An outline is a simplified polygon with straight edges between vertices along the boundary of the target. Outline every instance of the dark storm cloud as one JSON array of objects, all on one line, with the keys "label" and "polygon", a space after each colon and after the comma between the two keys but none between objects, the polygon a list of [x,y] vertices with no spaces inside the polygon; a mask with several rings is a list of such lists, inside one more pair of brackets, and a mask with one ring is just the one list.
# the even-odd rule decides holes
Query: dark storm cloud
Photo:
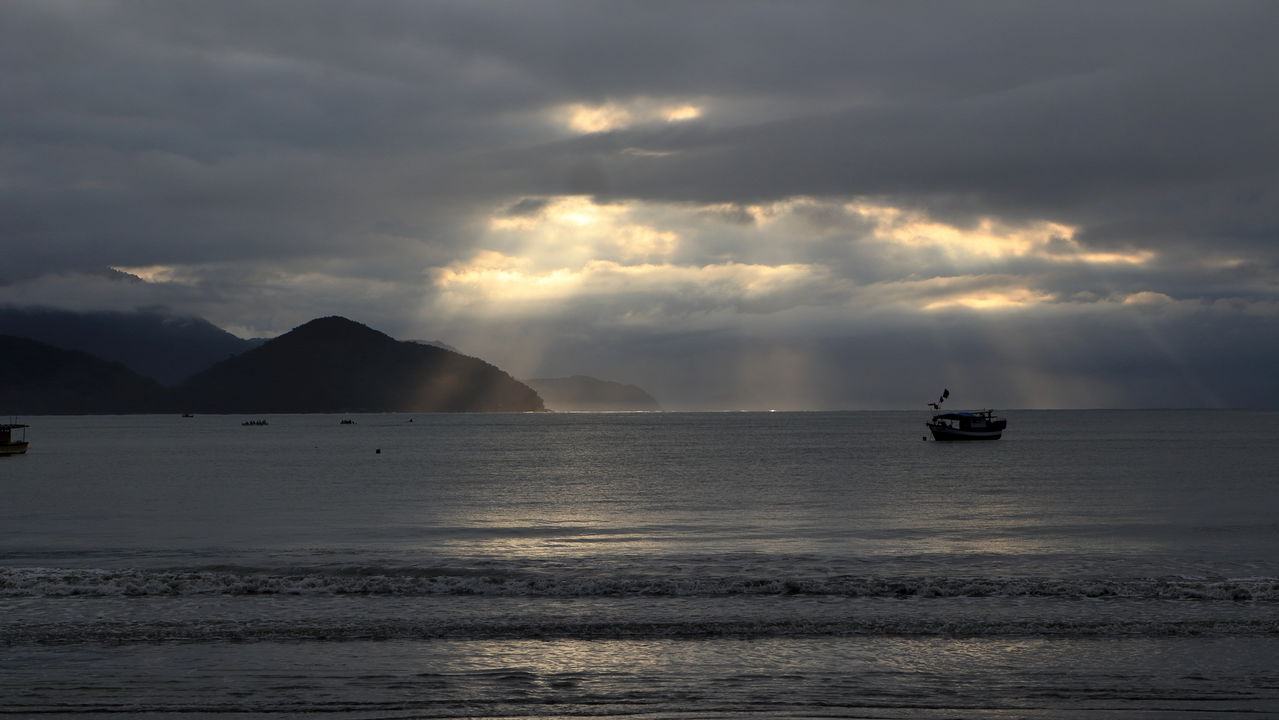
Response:
[{"label": "dark storm cloud", "polygon": [[[609,180],[606,192],[624,196],[713,201],[762,201],[795,195],[879,195],[935,210],[939,216],[958,220],[975,215],[1052,219],[1083,226],[1083,240],[1102,246],[1198,239],[1208,233],[1245,246],[1265,241],[1278,224],[1275,169],[1279,164],[1279,145],[1268,141],[1278,129],[1270,77],[1228,78],[1234,67],[1217,67],[1235,87],[1224,90],[1205,77],[1189,84],[1183,67],[1107,73],[982,96],[874,106],[761,124],[692,132],[684,129],[620,134],[579,150],[584,163],[593,157]],[[672,153],[648,158],[604,152],[634,145]],[[1241,66],[1272,67],[1279,63],[1279,54],[1239,58]],[[550,151],[557,155],[579,151],[570,145]]]},{"label": "dark storm cloud", "polygon": [[[1278,220],[1275,175],[1279,146],[1272,142],[1279,112],[1269,69],[1279,65],[1279,52],[1264,34],[1279,12],[1266,4],[1084,4],[1001,6],[993,21],[987,5],[844,7],[832,10],[821,28],[798,26],[817,19],[800,5],[790,22],[766,32],[752,55],[706,87],[738,99],[768,98],[755,117],[709,117],[697,127],[638,129],[544,147],[519,161],[528,170],[558,173],[574,159],[598,180],[576,188],[605,195],[722,202],[761,201],[796,195],[877,195],[931,209],[955,220],[982,214],[1048,218],[1081,226],[1081,240],[1100,247],[1196,242],[1208,234],[1220,242],[1268,252]],[[768,43],[790,31],[796,40],[786,47]],[[538,173],[529,183],[552,185],[556,178]],[[707,55],[726,51],[709,37]],[[667,155],[625,153],[637,147]],[[788,84],[777,79],[779,67],[792,79]],[[667,91],[682,90],[680,78]]]},{"label": "dark storm cloud", "polygon": [[[841,358],[860,338],[876,338],[866,360],[899,368],[933,336],[954,350],[982,324],[962,313],[944,330],[895,310],[842,328],[816,311],[848,302],[867,308],[915,288],[920,302],[984,283],[1019,284],[1062,305],[1016,320],[990,319],[1061,350],[1054,354],[997,346],[1000,362],[1056,377],[1091,372],[1127,379],[1125,367],[1162,367],[1139,341],[1103,354],[1082,339],[1097,333],[1123,346],[1123,322],[1099,320],[1134,297],[1150,301],[1154,348],[1231,348],[1257,367],[1275,350],[1274,332],[1256,318],[1273,316],[1279,273],[1279,96],[1273,91],[1279,6],[1269,2],[586,2],[74,2],[31,0],[0,4],[0,254],[0,302],[166,304],[238,327],[281,330],[320,314],[342,313],[406,334],[437,336],[413,314],[431,306],[432,273],[483,252],[490,218],[537,219],[564,193],[688,210],[679,238],[667,261],[693,268],[718,262],[808,266],[814,286],[746,296],[727,288],[653,282],[563,308],[528,327],[570,338],[631,316],[668,317],[672,325],[723,312],[782,317],[795,338],[741,373],[746,379],[802,357],[829,383],[839,384]],[[1011,225],[1051,220],[1078,230],[1040,253],[964,265],[941,250],[869,242],[876,224],[840,206],[861,197],[966,229],[991,216]],[[660,380],[702,346],[708,359],[741,358],[765,330],[721,329],[616,330],[611,347],[631,349],[652,371],[618,353],[600,353],[600,362]],[[181,266],[179,279],[112,290],[105,267]],[[571,108],[614,110],[618,118],[587,134],[569,129]],[[801,197],[814,202],[792,208],[783,233],[750,208]],[[1072,252],[1155,252],[1142,263],[1087,264]],[[1211,376],[1211,363],[1188,349],[1186,365]],[[675,123],[662,114],[680,104],[695,109]],[[1057,334],[1033,333],[1037,321],[1050,323]],[[1216,395],[1238,398],[1242,380]]]},{"label": "dark storm cloud", "polygon": [[[7,3],[5,119],[5,175],[20,178],[6,234],[66,239],[105,231],[179,245],[211,224],[202,209],[245,211],[252,220],[218,235],[237,250],[261,245],[253,227],[281,243],[318,234],[299,214],[334,223],[323,211],[342,198],[344,215],[403,216],[410,198],[393,183],[418,182],[426,195],[577,192],[677,200],[752,201],[797,195],[876,194],[964,213],[1022,214],[1083,224],[1083,239],[1098,244],[1147,243],[1214,232],[1224,241],[1252,244],[1275,228],[1276,105],[1270,72],[1279,58],[1265,31],[1279,15],[1268,3],[794,3],[376,3],[38,3]],[[624,131],[605,138],[537,145],[540,132],[518,118],[558,103],[638,96],[711,97],[712,113],[696,130]],[[632,147],[675,151],[675,156],[638,157],[621,152]],[[714,116],[715,104],[751,108],[735,116]],[[133,210],[145,202],[158,223],[141,223]],[[168,238],[151,237],[147,226],[166,226]]]}]

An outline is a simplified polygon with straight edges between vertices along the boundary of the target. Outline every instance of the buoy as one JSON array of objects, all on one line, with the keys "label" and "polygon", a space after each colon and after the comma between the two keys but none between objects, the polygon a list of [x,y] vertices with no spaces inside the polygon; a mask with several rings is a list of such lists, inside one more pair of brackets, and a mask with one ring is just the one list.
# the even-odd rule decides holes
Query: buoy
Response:
[{"label": "buoy", "polygon": [[375,450],[375,454],[379,454],[381,453],[381,449],[379,448]]}]

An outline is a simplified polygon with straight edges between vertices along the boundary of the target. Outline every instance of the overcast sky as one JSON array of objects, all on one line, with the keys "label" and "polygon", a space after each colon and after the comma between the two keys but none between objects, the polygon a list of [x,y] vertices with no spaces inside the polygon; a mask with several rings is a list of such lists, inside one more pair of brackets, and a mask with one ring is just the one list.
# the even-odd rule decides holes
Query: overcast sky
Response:
[{"label": "overcast sky", "polygon": [[0,9],[0,303],[86,310],[150,308],[203,317],[243,337],[277,335],[318,316],[341,314],[402,339],[439,339],[524,378],[583,374],[642,385],[669,408],[921,408],[948,386],[953,407],[1279,407],[1279,2],[1030,2],[482,2],[80,2],[7,0]]}]

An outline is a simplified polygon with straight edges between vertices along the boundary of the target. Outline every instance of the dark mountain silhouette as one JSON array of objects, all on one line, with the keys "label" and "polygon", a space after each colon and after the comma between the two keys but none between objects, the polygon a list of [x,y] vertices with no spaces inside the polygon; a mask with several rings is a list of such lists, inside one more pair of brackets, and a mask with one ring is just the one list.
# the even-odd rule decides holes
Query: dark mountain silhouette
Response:
[{"label": "dark mountain silhouette", "polygon": [[460,350],[442,341],[436,340],[412,340],[408,342],[412,342],[418,344],[437,347],[462,354]]},{"label": "dark mountain silhouette", "polygon": [[61,348],[26,338],[0,335],[0,415],[84,414],[155,412],[166,408],[168,390],[152,380],[138,375],[120,363],[103,360],[83,352]]},{"label": "dark mountain silhouette", "polygon": [[442,348],[397,340],[361,324],[339,317],[326,317],[312,321],[240,355],[225,360],[189,379],[176,390],[188,410],[211,412],[456,412],[543,411],[542,399],[530,388],[489,363]]},{"label": "dark mountain silhouette", "polygon": [[175,316],[160,312],[83,312],[31,307],[0,307],[0,334],[23,337],[65,349],[79,350],[107,360],[123,363],[135,372],[172,386],[219,361],[257,346],[264,341],[241,339],[200,318]]},{"label": "dark mountain silhouette", "polygon": [[526,380],[527,384],[539,393],[550,409],[564,411],[660,411],[661,407],[653,397],[637,386],[602,380],[581,375],[562,378],[549,378]]}]

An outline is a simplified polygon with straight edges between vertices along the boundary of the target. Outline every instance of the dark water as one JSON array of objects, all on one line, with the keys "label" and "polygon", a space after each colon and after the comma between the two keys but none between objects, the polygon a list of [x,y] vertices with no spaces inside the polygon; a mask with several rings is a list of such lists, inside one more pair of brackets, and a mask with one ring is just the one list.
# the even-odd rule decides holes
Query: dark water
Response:
[{"label": "dark water", "polygon": [[1003,441],[972,444],[924,443],[921,413],[371,416],[271,416],[267,427],[243,427],[239,416],[34,418],[30,454],[0,462],[0,715],[55,717],[271,717],[386,718],[563,716],[716,717],[1217,717],[1220,713],[1279,714],[1279,412],[1108,412],[1013,412]]}]

